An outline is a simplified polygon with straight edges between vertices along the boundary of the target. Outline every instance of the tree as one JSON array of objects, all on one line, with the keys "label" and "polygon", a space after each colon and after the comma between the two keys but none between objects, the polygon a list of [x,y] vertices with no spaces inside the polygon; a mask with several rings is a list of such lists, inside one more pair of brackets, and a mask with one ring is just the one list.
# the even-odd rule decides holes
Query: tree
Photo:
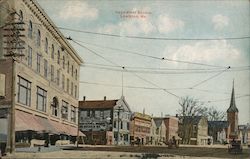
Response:
[{"label": "tree", "polygon": [[206,116],[207,108],[203,106],[203,103],[198,101],[198,100],[188,96],[185,97],[180,99],[179,104],[181,107],[178,111],[179,118],[180,122],[179,129],[179,135],[182,139],[182,143],[185,144],[190,144],[190,139],[192,136],[194,129],[193,125],[198,116]]},{"label": "tree", "polygon": [[215,107],[211,107],[207,109],[206,116],[208,119],[208,121],[222,121],[226,120],[226,112],[217,110]]}]

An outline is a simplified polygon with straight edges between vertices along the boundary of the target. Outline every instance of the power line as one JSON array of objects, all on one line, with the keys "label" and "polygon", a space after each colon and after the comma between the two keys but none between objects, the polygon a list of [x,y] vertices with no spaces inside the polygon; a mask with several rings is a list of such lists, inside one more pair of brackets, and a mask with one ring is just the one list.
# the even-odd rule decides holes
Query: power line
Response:
[{"label": "power line", "polygon": [[[137,69],[132,67],[128,67],[130,68],[124,71],[126,72],[130,72],[146,74],[168,74],[166,75],[173,74],[199,74],[210,73],[214,73],[224,71],[220,69],[218,70],[192,70],[194,71],[190,70],[153,70]],[[89,68],[105,70],[111,71],[122,72],[123,70],[118,67],[111,67],[95,66],[87,65],[83,64],[82,67]],[[230,70],[227,72],[243,71],[250,70],[250,68],[243,68],[241,69],[236,69]],[[125,66],[124,66],[124,67],[128,68]]]},{"label": "power line", "polygon": [[204,83],[218,76],[229,69],[230,69],[230,65],[229,67],[222,71],[204,80],[196,84],[189,88],[191,89],[200,85],[203,83]]},{"label": "power line", "polygon": [[203,63],[193,62],[182,60],[176,60],[164,57],[160,57],[149,55],[145,55],[145,54],[133,51],[130,51],[122,49],[110,47],[94,44],[89,43],[78,40],[74,40],[81,43],[85,43],[86,44],[95,46],[100,48],[104,48],[117,51],[126,52],[126,53],[136,55],[145,57],[153,59],[155,59],[163,61],[177,62],[182,63],[196,65],[207,66],[212,67],[225,68],[224,66],[220,66],[208,64]]},{"label": "power line", "polygon": [[74,29],[62,27],[56,27],[63,30],[73,31],[74,32],[90,34],[106,36],[112,37],[125,38],[139,39],[150,40],[160,40],[177,41],[205,41],[222,40],[236,40],[249,39],[250,37],[250,36],[233,37],[215,38],[174,38],[156,37],[149,37],[135,36],[125,35],[123,36],[116,34],[102,33],[89,31],[83,30]]},{"label": "power line", "polygon": [[[209,101],[205,101],[208,103],[218,102],[227,101],[231,99],[232,98],[226,98],[224,99],[215,100]],[[249,97],[250,95],[248,94],[244,94],[246,95],[243,95],[235,97],[236,99],[245,97]]]},{"label": "power line", "polygon": [[[158,88],[163,90],[165,92],[173,96],[174,96],[179,99],[180,97],[175,94],[170,92],[167,90],[160,87],[154,83],[150,81],[145,79],[138,75],[132,72],[130,72],[132,74],[138,78],[144,81],[145,82],[150,84]],[[108,59],[107,59],[104,57],[100,55],[94,51],[81,44],[77,42],[72,39],[68,39],[70,40],[74,41],[73,42],[86,49],[98,56],[108,62],[116,66],[120,66],[121,65],[119,65]],[[123,69],[129,72],[127,69],[125,67],[121,66],[122,70]]]}]

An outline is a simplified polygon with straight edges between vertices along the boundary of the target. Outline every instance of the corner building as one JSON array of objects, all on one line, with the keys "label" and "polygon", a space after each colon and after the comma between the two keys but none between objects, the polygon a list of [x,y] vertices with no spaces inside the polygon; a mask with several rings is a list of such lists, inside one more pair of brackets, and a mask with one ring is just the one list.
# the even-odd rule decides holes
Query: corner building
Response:
[{"label": "corner building", "polygon": [[[29,146],[34,146],[36,141],[42,142],[41,140],[52,145],[66,143],[74,143],[77,135],[78,108],[79,76],[80,65],[83,61],[44,11],[38,3],[34,0],[2,0],[0,3],[0,26],[2,26],[0,33],[0,74],[5,74],[5,96],[0,101],[0,110],[6,110],[6,118],[7,126],[0,129],[7,129],[7,148],[25,144]],[[13,48],[9,42],[17,39],[12,36],[13,30],[23,35],[18,38],[24,42],[19,45],[25,48],[21,49]],[[16,22],[19,27],[17,30]]]}]

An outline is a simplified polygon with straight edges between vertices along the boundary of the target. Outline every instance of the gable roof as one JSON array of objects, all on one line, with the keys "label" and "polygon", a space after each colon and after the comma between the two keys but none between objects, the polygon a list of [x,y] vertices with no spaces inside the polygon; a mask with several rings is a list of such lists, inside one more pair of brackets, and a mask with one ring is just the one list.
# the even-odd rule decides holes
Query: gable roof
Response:
[{"label": "gable roof", "polygon": [[211,128],[209,127],[218,128],[224,128],[222,129],[227,128],[229,127],[229,122],[227,121],[208,121],[208,127]]},{"label": "gable roof", "polygon": [[153,118],[154,121],[157,128],[159,128],[161,125],[164,119],[162,118]]},{"label": "gable roof", "polygon": [[180,118],[186,121],[187,123],[198,124],[202,118],[205,118],[202,116],[181,116]]},{"label": "gable roof", "polygon": [[85,101],[79,101],[79,108],[82,109],[98,109],[113,108],[115,106],[118,100],[117,99],[115,100],[101,100]]}]

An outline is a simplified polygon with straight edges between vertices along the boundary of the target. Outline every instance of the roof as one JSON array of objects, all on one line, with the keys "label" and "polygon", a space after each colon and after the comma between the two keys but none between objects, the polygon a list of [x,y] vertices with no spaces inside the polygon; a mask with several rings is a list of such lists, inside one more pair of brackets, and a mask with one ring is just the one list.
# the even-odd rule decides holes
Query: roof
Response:
[{"label": "roof", "polygon": [[134,112],[132,116],[132,118],[138,118],[147,120],[151,121],[151,116],[149,115],[137,112]]},{"label": "roof", "polygon": [[157,128],[160,127],[164,119],[162,118],[153,118],[154,121]]},{"label": "roof", "polygon": [[230,106],[227,110],[228,113],[233,112],[238,112],[238,110],[236,106],[235,100],[234,87],[234,83],[233,81],[233,85],[231,97]]},{"label": "roof", "polygon": [[198,124],[199,122],[203,117],[204,116],[182,116],[181,118],[185,119],[187,123],[188,122],[189,123],[190,122],[191,123],[192,122],[194,124]]},{"label": "roof", "polygon": [[113,108],[116,104],[118,100],[117,99],[115,100],[101,100],[85,101],[79,101],[79,108],[86,109],[93,109],[91,108],[98,109]]},{"label": "roof", "polygon": [[227,121],[208,121],[208,127],[221,128],[228,128],[229,124],[229,122]]}]

